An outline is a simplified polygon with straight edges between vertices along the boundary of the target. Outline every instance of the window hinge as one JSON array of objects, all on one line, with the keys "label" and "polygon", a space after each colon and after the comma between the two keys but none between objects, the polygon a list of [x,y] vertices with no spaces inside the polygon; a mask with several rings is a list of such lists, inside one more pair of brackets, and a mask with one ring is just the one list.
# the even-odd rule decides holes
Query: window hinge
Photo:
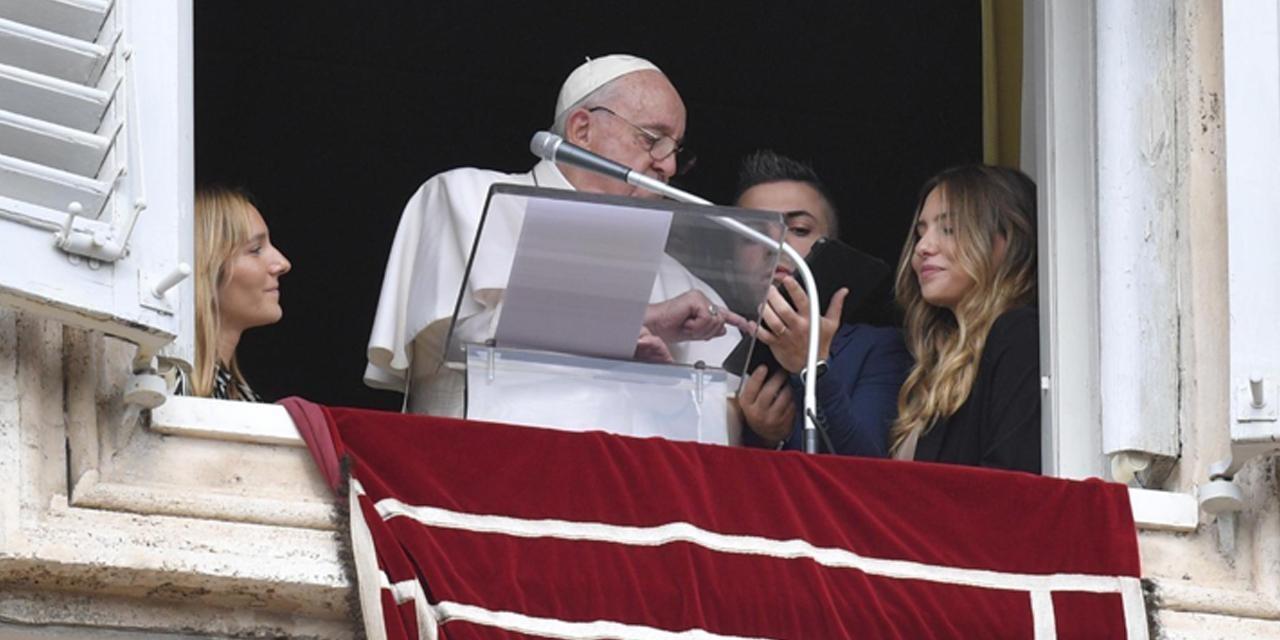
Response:
[{"label": "window hinge", "polygon": [[79,202],[72,202],[68,207],[68,215],[62,227],[54,236],[55,246],[67,253],[97,261],[110,263],[119,260],[127,254],[127,249],[123,243],[117,240],[113,225],[87,218],[79,218],[84,209]]}]

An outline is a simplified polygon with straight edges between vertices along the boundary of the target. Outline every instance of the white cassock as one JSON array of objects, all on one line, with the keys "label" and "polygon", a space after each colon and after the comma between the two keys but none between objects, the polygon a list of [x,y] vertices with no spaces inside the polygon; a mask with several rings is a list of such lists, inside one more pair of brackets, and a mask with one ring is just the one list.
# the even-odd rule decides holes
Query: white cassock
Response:
[{"label": "white cassock", "polygon": [[[423,184],[406,205],[389,257],[367,352],[368,363],[363,380],[372,387],[406,392],[408,412],[455,417],[462,417],[465,374],[443,365],[444,342],[457,303],[460,318],[475,317],[494,308],[497,299],[477,294],[475,269],[460,302],[459,292],[490,186],[499,183],[566,189],[574,189],[552,162],[541,161],[529,173],[509,174],[465,167],[438,174]],[[698,289],[715,305],[724,308],[724,301],[712,288],[671,257],[663,255],[650,302],[664,301],[691,289]],[[703,361],[717,367],[741,338],[737,330],[728,326],[726,335],[706,341],[683,342],[670,346],[676,362]],[[486,239],[486,252],[496,245]],[[513,245],[506,254],[515,254]]]}]

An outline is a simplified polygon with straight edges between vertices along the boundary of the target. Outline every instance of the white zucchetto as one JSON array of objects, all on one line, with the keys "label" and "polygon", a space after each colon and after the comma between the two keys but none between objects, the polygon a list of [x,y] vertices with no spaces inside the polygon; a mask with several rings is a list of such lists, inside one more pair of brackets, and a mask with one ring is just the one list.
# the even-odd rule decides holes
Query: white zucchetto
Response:
[{"label": "white zucchetto", "polygon": [[557,121],[563,113],[586,96],[611,81],[626,74],[644,70],[661,71],[657,66],[647,60],[627,54],[613,54],[588,60],[571,72],[562,85],[556,104],[555,117]]}]

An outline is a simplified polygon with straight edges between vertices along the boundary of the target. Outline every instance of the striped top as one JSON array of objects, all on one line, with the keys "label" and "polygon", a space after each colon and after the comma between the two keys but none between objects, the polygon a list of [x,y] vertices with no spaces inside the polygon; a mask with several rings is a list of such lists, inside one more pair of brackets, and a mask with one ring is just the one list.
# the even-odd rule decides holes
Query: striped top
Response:
[{"label": "striped top", "polygon": [[[240,400],[252,402],[263,402],[264,400],[245,382],[236,383],[229,369],[218,362],[215,371],[214,383],[211,398],[229,400]],[[185,396],[194,395],[194,390],[189,380],[186,370],[180,367],[174,367],[176,381],[173,390],[173,395]],[[236,393],[233,397],[233,388]]]}]

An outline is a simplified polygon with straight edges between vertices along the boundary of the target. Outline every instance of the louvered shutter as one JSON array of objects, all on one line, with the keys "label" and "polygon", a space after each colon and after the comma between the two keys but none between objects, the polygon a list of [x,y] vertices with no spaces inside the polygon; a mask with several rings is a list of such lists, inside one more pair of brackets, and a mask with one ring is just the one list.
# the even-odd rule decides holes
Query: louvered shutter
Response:
[{"label": "louvered shutter", "polygon": [[190,279],[156,296],[157,285],[192,262],[192,88],[191,5],[179,0],[0,0],[0,302],[129,339],[154,349],[180,336],[178,355],[189,355],[193,307]]}]

